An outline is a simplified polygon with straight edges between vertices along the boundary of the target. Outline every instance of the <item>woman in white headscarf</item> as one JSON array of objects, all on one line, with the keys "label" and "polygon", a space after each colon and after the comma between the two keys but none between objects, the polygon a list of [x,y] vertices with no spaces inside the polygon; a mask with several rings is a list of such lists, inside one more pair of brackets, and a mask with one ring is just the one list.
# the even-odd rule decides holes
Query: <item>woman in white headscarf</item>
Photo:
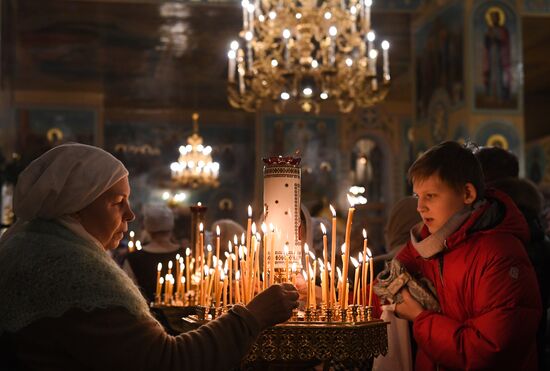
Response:
[{"label": "woman in white headscarf", "polygon": [[[274,285],[246,306],[236,306],[223,316],[194,331],[174,337],[167,334],[150,314],[146,303],[133,283],[105,252],[116,247],[134,216],[128,201],[130,190],[127,171],[119,160],[101,149],[80,144],[65,144],[52,149],[30,164],[20,175],[14,197],[14,206],[17,222],[3,237],[0,243],[0,334],[4,350],[21,369],[75,370],[79,369],[102,370],[209,370],[234,368],[263,328],[288,319],[299,295],[293,287]],[[2,370],[7,366],[0,363]]]}]

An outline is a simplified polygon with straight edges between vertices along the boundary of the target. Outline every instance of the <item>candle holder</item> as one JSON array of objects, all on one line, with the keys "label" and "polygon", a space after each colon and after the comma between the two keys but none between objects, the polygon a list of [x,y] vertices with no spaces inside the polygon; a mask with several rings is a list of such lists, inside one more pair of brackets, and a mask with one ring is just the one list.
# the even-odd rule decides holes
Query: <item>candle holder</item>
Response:
[{"label": "candle holder", "polygon": [[327,307],[324,309],[325,315],[325,321],[328,322],[332,322],[333,320],[333,309],[329,307]]},{"label": "candle holder", "polygon": [[372,312],[373,308],[372,306],[365,306],[363,309],[364,313],[364,317],[366,321],[371,321],[373,320],[372,316]]},{"label": "candle holder", "polygon": [[353,305],[349,308],[351,311],[351,317],[353,322],[357,322],[358,317],[358,313],[359,307],[358,305]]},{"label": "candle holder", "polygon": [[306,322],[311,322],[312,320],[312,312],[310,307],[309,307],[305,309],[304,314],[304,318]]},{"label": "candle holder", "polygon": [[340,311],[340,321],[343,322],[347,322],[347,309],[341,308]]},{"label": "candle holder", "polygon": [[291,321],[295,322],[298,321],[298,309],[296,308],[292,310]]}]

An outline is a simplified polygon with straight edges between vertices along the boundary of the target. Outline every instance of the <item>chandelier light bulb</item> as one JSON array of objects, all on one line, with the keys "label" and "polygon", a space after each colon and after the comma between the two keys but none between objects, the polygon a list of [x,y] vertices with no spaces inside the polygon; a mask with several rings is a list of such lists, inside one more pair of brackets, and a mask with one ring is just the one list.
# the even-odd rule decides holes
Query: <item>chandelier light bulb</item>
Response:
[{"label": "chandelier light bulb", "polygon": [[372,0],[365,0],[365,6],[370,7],[372,6],[373,2]]},{"label": "chandelier light bulb", "polygon": [[383,40],[385,41],[382,41],[381,46],[383,50],[388,50],[390,48],[390,44],[387,40]]},{"label": "chandelier light bulb", "polygon": [[287,92],[282,92],[281,95],[281,99],[285,100],[285,101],[289,99],[290,99],[290,94]]},{"label": "chandelier light bulb", "polygon": [[373,31],[369,31],[367,34],[367,40],[371,42],[375,40],[375,33]]},{"label": "chandelier light bulb", "polygon": [[245,40],[250,41],[253,39],[253,35],[251,31],[247,31],[245,34]]},{"label": "chandelier light bulb", "polygon": [[332,13],[327,11],[327,12],[324,13],[324,17],[326,20],[330,20],[332,17]]},{"label": "chandelier light bulb", "polygon": [[324,92],[323,91],[320,95],[320,97],[323,101],[324,100],[328,99],[328,93]]},{"label": "chandelier light bulb", "polygon": [[348,67],[351,67],[353,64],[353,60],[351,58],[347,58],[345,62]]},{"label": "chandelier light bulb", "polygon": [[276,59],[272,59],[271,62],[271,66],[273,67],[277,67],[278,65],[278,61]]},{"label": "chandelier light bulb", "polygon": [[249,5],[249,1],[247,0],[242,0],[241,4],[243,8],[247,9],[248,5]]},{"label": "chandelier light bulb", "polygon": [[378,51],[375,49],[371,49],[369,53],[369,57],[372,59],[376,59],[378,55]]},{"label": "chandelier light bulb", "polygon": [[277,16],[277,13],[274,11],[270,11],[268,15],[271,20],[275,20]]},{"label": "chandelier light bulb", "polygon": [[229,50],[227,54],[228,58],[232,60],[235,60],[236,56],[236,54],[235,50]]},{"label": "chandelier light bulb", "polygon": [[303,94],[307,97],[311,96],[313,92],[311,88],[307,87],[303,89]]},{"label": "chandelier light bulb", "polygon": [[180,146],[179,149],[179,153],[183,155],[186,154],[187,151],[185,146]]},{"label": "chandelier light bulb", "polygon": [[264,22],[265,20],[265,16],[262,14],[261,13],[258,17],[258,18],[260,22]]},{"label": "chandelier light bulb", "polygon": [[351,5],[350,12],[352,15],[356,15],[357,13],[357,9],[355,5],[353,5],[352,7]]},{"label": "chandelier light bulb", "polygon": [[311,63],[311,67],[313,68],[317,68],[319,65],[318,61],[314,59],[313,59]]},{"label": "chandelier light bulb", "polygon": [[230,49],[234,51],[238,50],[239,46],[239,45],[238,41],[234,40],[232,41],[231,41],[230,45]]},{"label": "chandelier light bulb", "polygon": [[255,9],[255,8],[254,4],[248,4],[247,9],[248,12],[250,13],[254,13]]},{"label": "chandelier light bulb", "polygon": [[285,39],[289,39],[291,35],[291,33],[289,29],[284,29],[283,32],[283,36]]},{"label": "chandelier light bulb", "polygon": [[335,26],[331,26],[329,29],[329,34],[332,38],[333,37],[337,35],[337,28]]},{"label": "chandelier light bulb", "polygon": [[295,18],[299,20],[302,18],[302,14],[300,13],[296,13]]}]

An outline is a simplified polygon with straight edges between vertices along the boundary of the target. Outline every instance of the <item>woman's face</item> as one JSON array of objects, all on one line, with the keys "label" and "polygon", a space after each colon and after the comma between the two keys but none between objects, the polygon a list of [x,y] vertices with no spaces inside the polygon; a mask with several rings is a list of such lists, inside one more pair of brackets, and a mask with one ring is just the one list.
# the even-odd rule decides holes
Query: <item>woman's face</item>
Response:
[{"label": "woman's face", "polygon": [[127,230],[127,223],[133,220],[135,216],[130,207],[129,203],[130,189],[128,177],[124,177],[101,195],[89,205],[80,211],[76,213],[76,217],[86,230],[101,243],[106,251],[117,247],[124,234]]}]

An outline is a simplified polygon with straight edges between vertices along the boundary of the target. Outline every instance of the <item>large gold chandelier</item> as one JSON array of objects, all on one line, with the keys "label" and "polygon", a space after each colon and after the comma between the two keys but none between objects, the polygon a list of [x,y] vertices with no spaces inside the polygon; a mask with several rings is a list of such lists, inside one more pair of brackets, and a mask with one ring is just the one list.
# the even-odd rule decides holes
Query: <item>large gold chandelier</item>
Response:
[{"label": "large gold chandelier", "polygon": [[[296,102],[304,112],[319,112],[322,101],[334,100],[341,112],[348,113],[356,108],[373,106],[386,97],[390,83],[390,77],[388,53],[389,44],[386,40],[380,44],[383,57],[379,58],[379,50],[375,48],[375,34],[371,27],[370,17],[372,0],[300,0],[242,0],[243,28],[239,35],[244,41],[240,44],[236,41],[232,41],[228,55],[228,96],[231,106],[254,112],[266,101],[272,101],[277,112],[281,112],[291,102]],[[381,82],[377,63],[381,59],[381,69]]]},{"label": "large gold chandelier", "polygon": [[193,134],[187,138],[187,145],[183,145],[179,147],[179,151],[180,155],[177,162],[173,162],[170,166],[172,178],[180,186],[196,188],[200,186],[211,186],[215,187],[219,185],[218,179],[219,169],[219,163],[213,162],[211,154],[213,147],[203,145],[203,140],[198,131],[198,121],[199,117],[198,113],[193,113],[192,117],[193,121]]}]

